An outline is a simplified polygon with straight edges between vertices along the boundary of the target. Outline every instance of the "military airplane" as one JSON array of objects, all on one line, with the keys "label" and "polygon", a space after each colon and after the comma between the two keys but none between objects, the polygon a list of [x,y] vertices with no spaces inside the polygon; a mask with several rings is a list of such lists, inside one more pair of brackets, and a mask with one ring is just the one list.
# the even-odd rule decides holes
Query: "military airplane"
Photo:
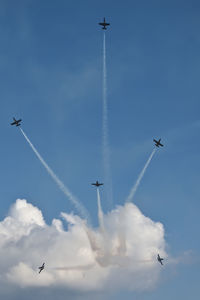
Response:
[{"label": "military airplane", "polygon": [[101,23],[98,24],[104,27],[101,28],[104,30],[108,29],[105,27],[110,25],[110,23],[106,23],[105,18],[104,16],[104,21]]},{"label": "military airplane", "polygon": [[161,258],[159,254],[157,256],[158,263],[159,261],[161,265],[163,265],[162,261],[165,259]]},{"label": "military airplane", "polygon": [[97,187],[101,186],[102,184],[103,186],[103,183],[99,183],[97,180],[96,183],[92,183],[91,185],[93,185]]},{"label": "military airplane", "polygon": [[44,271],[45,263],[43,263],[41,267],[38,267],[39,271],[39,275],[43,269]]},{"label": "military airplane", "polygon": [[159,146],[163,147],[164,145],[160,143],[161,139],[161,137],[159,140],[153,139],[154,143],[155,141],[155,146],[157,147],[161,147]]},{"label": "military airplane", "polygon": [[14,122],[10,124],[13,125],[20,126],[21,124],[19,123],[23,120],[21,119],[17,120],[13,117]]}]

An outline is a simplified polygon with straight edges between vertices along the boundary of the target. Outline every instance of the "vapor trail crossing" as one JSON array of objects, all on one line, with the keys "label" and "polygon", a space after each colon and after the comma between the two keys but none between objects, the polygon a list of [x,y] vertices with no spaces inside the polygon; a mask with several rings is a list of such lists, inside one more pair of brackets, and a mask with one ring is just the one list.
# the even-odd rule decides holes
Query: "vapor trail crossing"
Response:
[{"label": "vapor trail crossing", "polygon": [[110,151],[108,135],[108,113],[107,92],[107,78],[106,57],[106,36],[104,31],[103,36],[103,137],[102,141],[103,151],[103,155],[104,175],[106,184],[107,200],[109,204],[112,204],[113,199],[112,183],[112,179],[110,161]]},{"label": "vapor trail crossing", "polygon": [[135,194],[145,173],[154,155],[156,151],[156,147],[152,152],[145,165],[138,177],[138,178],[136,182],[132,188],[126,200],[126,202],[128,202],[132,201]]},{"label": "vapor trail crossing", "polygon": [[89,221],[89,215],[87,211],[84,207],[79,201],[70,191],[58,177],[48,165],[36,149],[27,136],[24,131],[20,128],[21,131],[26,140],[38,158],[49,174],[56,183],[57,184],[59,188],[71,202],[72,203],[83,218]]}]

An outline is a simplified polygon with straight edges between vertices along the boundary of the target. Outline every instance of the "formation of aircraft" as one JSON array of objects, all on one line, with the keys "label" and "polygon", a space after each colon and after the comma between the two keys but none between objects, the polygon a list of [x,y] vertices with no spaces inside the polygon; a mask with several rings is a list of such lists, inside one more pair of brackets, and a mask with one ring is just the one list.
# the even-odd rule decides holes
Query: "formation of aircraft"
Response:
[{"label": "formation of aircraft", "polygon": [[98,24],[104,27],[101,28],[104,30],[108,29],[105,27],[110,25],[110,23],[106,23],[105,17],[104,16],[104,21],[101,23]]},{"label": "formation of aircraft", "polygon": [[160,143],[161,139],[161,137],[159,140],[153,139],[154,143],[155,141],[155,146],[157,147],[161,147],[159,146],[163,147],[164,145]]},{"label": "formation of aircraft", "polygon": [[103,186],[103,183],[99,183],[97,180],[96,183],[92,183],[91,185],[93,185],[97,187],[101,186],[102,184]]},{"label": "formation of aircraft", "polygon": [[43,269],[44,271],[45,263],[43,263],[41,267],[38,267],[39,271],[39,275]]},{"label": "formation of aircraft", "polygon": [[14,122],[11,123],[11,125],[16,125],[16,127],[22,125],[19,123],[23,120],[21,119],[17,120],[13,117]]},{"label": "formation of aircraft", "polygon": [[[110,26],[110,23],[107,23],[104,16],[103,22],[102,23],[101,21],[99,24],[101,27],[102,25],[102,29],[105,30],[107,29],[107,26]],[[21,124],[22,119],[16,120],[13,116],[13,121],[15,121],[9,124],[14,125],[16,125],[16,127],[20,126]],[[155,141],[155,146],[159,148],[159,147],[163,147],[165,145],[161,144],[161,137],[159,140],[153,139],[154,143]],[[163,262],[164,258],[161,258],[159,254],[157,256],[157,260],[162,266],[163,264]],[[98,187],[102,185],[103,185],[103,183],[99,183],[97,180],[95,183],[91,183],[91,185]],[[45,263],[43,263],[42,266],[38,267],[39,271],[39,274],[43,271],[45,267]]]},{"label": "formation of aircraft", "polygon": [[163,265],[162,261],[165,259],[163,257],[162,259],[158,253],[157,258],[158,262],[162,265]]}]

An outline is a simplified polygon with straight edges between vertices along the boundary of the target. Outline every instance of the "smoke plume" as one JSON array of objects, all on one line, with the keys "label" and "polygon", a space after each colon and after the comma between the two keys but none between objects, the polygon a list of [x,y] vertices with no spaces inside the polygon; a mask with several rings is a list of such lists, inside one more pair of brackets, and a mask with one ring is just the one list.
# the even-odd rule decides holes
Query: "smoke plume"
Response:
[{"label": "smoke plume", "polygon": [[107,200],[110,205],[112,205],[113,198],[112,183],[111,167],[110,160],[110,150],[108,134],[108,112],[107,91],[107,77],[106,56],[106,36],[104,31],[103,38],[103,157],[104,173],[105,181],[106,185],[105,186],[107,194]]},{"label": "smoke plume", "polygon": [[154,155],[156,151],[156,147],[152,152],[150,156],[145,164],[145,165],[138,177],[137,181],[136,182],[133,186],[126,200],[126,202],[130,202],[132,201],[137,190],[144,175]]},{"label": "smoke plume", "polygon": [[48,165],[36,149],[27,136],[24,131],[20,128],[21,131],[26,140],[39,160],[45,168],[49,174],[58,186],[59,188],[72,203],[75,207],[82,217],[89,221],[89,214],[80,202],[70,191],[58,177]]}]

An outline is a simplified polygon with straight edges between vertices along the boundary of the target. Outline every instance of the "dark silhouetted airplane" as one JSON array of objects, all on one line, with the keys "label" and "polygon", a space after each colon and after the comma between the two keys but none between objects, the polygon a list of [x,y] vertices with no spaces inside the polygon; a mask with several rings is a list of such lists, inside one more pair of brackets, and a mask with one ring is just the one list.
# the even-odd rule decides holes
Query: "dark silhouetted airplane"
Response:
[{"label": "dark silhouetted airplane", "polygon": [[102,184],[103,186],[103,183],[99,183],[97,180],[96,183],[92,183],[91,185],[93,185],[97,187],[101,186]]},{"label": "dark silhouetted airplane", "polygon": [[157,256],[158,263],[159,261],[161,265],[163,265],[162,261],[165,259],[161,258],[159,254]]},{"label": "dark silhouetted airplane", "polygon": [[160,146],[163,147],[164,145],[160,143],[161,139],[158,140],[158,141],[155,139],[152,140],[155,142],[155,146],[160,147]]},{"label": "dark silhouetted airplane", "polygon": [[23,120],[21,119],[17,120],[13,117],[14,122],[10,124],[13,125],[20,126],[21,124],[19,123]]},{"label": "dark silhouetted airplane", "polygon": [[38,267],[39,271],[39,275],[43,269],[44,271],[45,263],[43,263],[41,267]]},{"label": "dark silhouetted airplane", "polygon": [[106,23],[105,18],[104,16],[104,21],[101,23],[98,24],[104,27],[101,28],[104,30],[108,29],[105,27],[110,25],[110,23]]}]

